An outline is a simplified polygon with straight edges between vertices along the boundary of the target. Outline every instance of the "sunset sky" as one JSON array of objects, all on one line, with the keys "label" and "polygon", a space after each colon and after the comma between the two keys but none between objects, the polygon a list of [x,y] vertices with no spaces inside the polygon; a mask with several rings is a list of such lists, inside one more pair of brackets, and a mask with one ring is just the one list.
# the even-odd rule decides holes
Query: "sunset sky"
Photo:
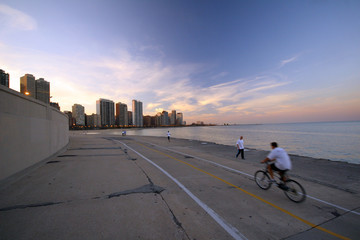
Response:
[{"label": "sunset sky", "polygon": [[360,1],[317,0],[307,1],[276,1],[270,0],[258,1],[232,0],[228,1],[146,0],[113,1],[109,0],[67,0],[57,1],[35,0],[2,0],[0,4],[0,68],[10,74],[10,88],[20,91],[20,77],[27,73],[50,82],[52,101],[59,102],[62,111],[69,110],[74,103],[83,105],[87,114],[96,113],[96,100],[100,98],[126,103],[131,111],[131,99],[143,101],[144,115],[153,115],[162,110],[182,112],[187,123],[202,121],[206,123],[272,123],[318,121],[337,121],[360,120]]}]

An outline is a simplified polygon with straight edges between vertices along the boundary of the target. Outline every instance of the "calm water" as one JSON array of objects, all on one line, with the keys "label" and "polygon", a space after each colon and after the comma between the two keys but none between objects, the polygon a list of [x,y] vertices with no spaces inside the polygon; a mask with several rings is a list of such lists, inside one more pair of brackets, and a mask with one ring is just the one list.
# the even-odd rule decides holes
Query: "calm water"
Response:
[{"label": "calm water", "polygon": [[[265,150],[270,150],[270,142],[275,141],[289,153],[304,156],[327,159],[352,163],[360,164],[360,122],[325,122],[321,123],[302,123],[280,124],[247,125],[227,126],[201,127],[163,128],[131,130],[126,131],[128,135],[157,136],[161,136],[166,138],[168,129],[172,137],[214,142],[220,144],[235,146],[236,141],[240,135],[244,136],[245,147],[249,148]],[[121,130],[105,130],[112,134],[121,134]]]}]

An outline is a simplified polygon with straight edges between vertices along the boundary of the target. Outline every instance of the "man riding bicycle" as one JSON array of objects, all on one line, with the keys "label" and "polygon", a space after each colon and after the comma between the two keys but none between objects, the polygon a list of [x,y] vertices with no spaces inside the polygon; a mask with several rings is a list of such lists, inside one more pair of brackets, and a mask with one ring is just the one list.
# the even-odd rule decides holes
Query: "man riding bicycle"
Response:
[{"label": "man riding bicycle", "polygon": [[283,182],[286,180],[284,175],[287,170],[291,170],[292,166],[290,158],[286,151],[282,148],[278,147],[278,145],[275,141],[271,143],[272,150],[269,154],[261,163],[271,162],[275,162],[268,165],[268,170],[270,174],[271,178],[270,182],[275,182],[273,174],[273,170],[277,171],[280,175]]}]

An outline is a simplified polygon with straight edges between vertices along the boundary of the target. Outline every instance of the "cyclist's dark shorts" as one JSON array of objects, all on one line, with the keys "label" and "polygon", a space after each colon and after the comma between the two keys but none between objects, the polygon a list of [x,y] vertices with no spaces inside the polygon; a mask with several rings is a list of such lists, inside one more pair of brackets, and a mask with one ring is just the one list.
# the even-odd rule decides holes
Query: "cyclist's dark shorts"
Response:
[{"label": "cyclist's dark shorts", "polygon": [[287,171],[289,170],[281,170],[275,166],[275,163],[271,163],[273,164],[270,164],[271,168],[276,171],[277,171],[281,174],[283,174]]}]

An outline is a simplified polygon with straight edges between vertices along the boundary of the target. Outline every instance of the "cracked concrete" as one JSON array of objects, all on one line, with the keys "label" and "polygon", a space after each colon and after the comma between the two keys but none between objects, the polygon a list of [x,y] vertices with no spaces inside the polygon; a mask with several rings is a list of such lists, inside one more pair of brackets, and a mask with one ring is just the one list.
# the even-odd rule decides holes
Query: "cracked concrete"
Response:
[{"label": "cracked concrete", "polygon": [[153,193],[158,194],[165,190],[164,188],[152,184],[148,184],[146,185],[145,185],[135,189],[127,190],[110,194],[109,193],[108,198],[119,197],[125,195],[142,193],[146,194],[147,193]]},{"label": "cracked concrete", "polygon": [[[201,157],[249,173],[255,172],[261,166],[258,162],[263,153],[255,151],[248,152],[246,161],[235,161],[233,154],[228,153],[231,149],[225,146],[203,145],[199,142],[175,139],[169,144],[166,138],[132,137],[117,138],[127,142],[128,150],[117,142],[112,141],[113,136],[104,138],[101,130],[99,135],[72,136],[69,150],[62,155],[58,156],[18,181],[0,190],[0,239],[34,239],[38,240],[53,239],[212,239],[233,239],[229,234],[177,185],[153,166],[133,152],[130,147],[152,160],[176,178],[195,195],[249,239],[334,239],[331,235],[310,227],[305,224],[217,179],[205,174],[205,171],[244,189],[320,226],[352,238],[359,235],[359,219],[357,215],[310,199],[300,205],[290,202],[277,187],[264,191],[258,188],[251,178],[200,161],[190,156]],[[320,198],[359,212],[358,204],[357,183],[349,182],[345,184],[356,191],[350,193],[311,181],[300,180],[308,192]],[[166,150],[162,155],[157,145],[175,149],[185,154],[176,154]],[[204,172],[193,169],[187,165],[177,162],[175,158],[196,166]],[[155,147],[157,151],[150,150]],[[301,170],[297,174],[302,175]]]},{"label": "cracked concrete", "polygon": [[132,154],[125,154],[122,148],[105,139],[103,141],[96,139],[92,144],[90,140],[72,141],[69,151],[53,159],[21,180],[5,188],[0,191],[0,239],[35,239],[39,240],[52,239],[190,239],[182,228],[180,223],[161,194],[166,188],[153,183],[150,178],[133,159]]}]

